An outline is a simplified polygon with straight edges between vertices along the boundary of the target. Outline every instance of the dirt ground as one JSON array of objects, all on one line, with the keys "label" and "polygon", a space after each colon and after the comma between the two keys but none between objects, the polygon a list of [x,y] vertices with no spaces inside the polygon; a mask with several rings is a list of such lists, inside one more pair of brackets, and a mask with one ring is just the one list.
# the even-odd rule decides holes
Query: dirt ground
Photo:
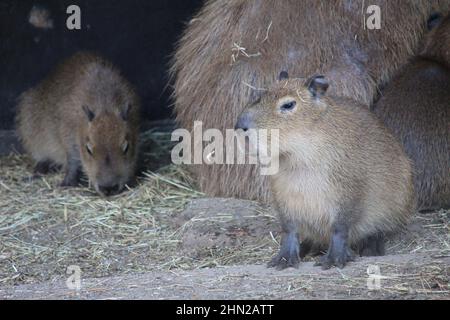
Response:
[{"label": "dirt ground", "polygon": [[[400,255],[361,259],[342,270],[336,269],[321,271],[310,262],[303,263],[299,269],[290,269],[279,272],[261,265],[241,265],[216,268],[207,268],[188,271],[152,272],[143,274],[119,276],[83,280],[80,291],[68,289],[63,280],[32,285],[23,285],[11,288],[0,288],[0,297],[6,299],[153,299],[357,299],[448,299],[450,295],[448,288],[450,257],[436,256],[425,254],[414,255]],[[370,277],[367,272],[369,266],[379,266],[381,273],[378,286],[374,276]]]},{"label": "dirt ground", "polygon": [[[358,259],[342,270],[335,269],[324,271],[314,265],[314,258],[308,256],[299,268],[280,272],[264,267],[279,247],[280,230],[274,212],[268,207],[254,202],[234,199],[207,198],[197,191],[183,170],[173,166],[145,174],[137,187],[113,198],[102,199],[86,187],[62,189],[58,186],[62,174],[57,174],[31,181],[23,178],[30,174],[31,166],[28,157],[13,155],[0,158],[0,299],[273,299],[450,299],[450,212],[445,210],[424,214],[417,213],[406,231],[389,240],[385,257]],[[80,268],[81,290],[70,289],[66,286],[67,272],[69,266]]]}]

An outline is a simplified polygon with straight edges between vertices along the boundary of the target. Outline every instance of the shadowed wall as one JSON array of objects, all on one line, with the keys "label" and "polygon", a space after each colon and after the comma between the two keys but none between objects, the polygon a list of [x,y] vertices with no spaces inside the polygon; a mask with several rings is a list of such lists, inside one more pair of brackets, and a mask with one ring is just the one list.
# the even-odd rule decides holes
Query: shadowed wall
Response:
[{"label": "shadowed wall", "polygon": [[[180,36],[184,26],[201,5],[203,0],[130,0],[40,0],[0,0],[0,129],[13,129],[14,108],[18,95],[41,80],[58,62],[79,50],[92,50],[108,58],[120,68],[123,73],[136,88],[142,100],[144,120],[158,120],[171,116],[170,101],[170,90],[166,90],[168,63],[176,41]],[[81,30],[67,30],[66,19],[70,16],[65,11],[70,4],[77,4],[81,9]],[[48,16],[44,20],[41,16],[34,20],[34,25],[28,21],[32,7],[48,11]]]}]

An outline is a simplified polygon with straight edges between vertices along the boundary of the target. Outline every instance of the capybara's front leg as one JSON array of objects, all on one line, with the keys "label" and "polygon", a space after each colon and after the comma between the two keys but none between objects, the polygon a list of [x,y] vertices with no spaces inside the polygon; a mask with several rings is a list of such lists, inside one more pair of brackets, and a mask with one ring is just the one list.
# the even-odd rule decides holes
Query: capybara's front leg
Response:
[{"label": "capybara's front leg", "polygon": [[281,224],[283,232],[280,249],[278,254],[268,263],[268,268],[275,268],[279,270],[282,270],[290,267],[297,268],[299,265],[301,258],[305,256],[311,248],[309,241],[304,244],[300,244],[300,240],[298,230],[298,224],[291,219],[281,214]]},{"label": "capybara's front leg", "polygon": [[81,161],[73,157],[68,156],[67,165],[66,163],[65,172],[65,176],[61,184],[62,187],[73,186],[78,186],[81,176]]},{"label": "capybara's front leg", "polygon": [[342,222],[336,222],[333,226],[331,239],[327,253],[321,257],[319,261],[316,265],[320,265],[325,270],[329,269],[334,266],[342,269],[349,261],[353,261],[353,255],[351,250],[348,244],[348,227],[346,223]]},{"label": "capybara's front leg", "polygon": [[278,254],[268,263],[268,267],[273,267],[279,270],[282,270],[291,267],[298,268],[300,261],[300,245],[298,233],[292,231],[288,233],[284,233],[282,237],[280,250]]}]

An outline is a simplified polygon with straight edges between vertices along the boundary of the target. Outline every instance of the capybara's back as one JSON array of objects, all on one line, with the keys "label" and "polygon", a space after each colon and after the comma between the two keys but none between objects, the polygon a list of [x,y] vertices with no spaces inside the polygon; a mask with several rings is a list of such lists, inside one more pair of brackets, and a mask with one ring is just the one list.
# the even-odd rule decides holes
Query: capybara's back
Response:
[{"label": "capybara's back", "polygon": [[22,94],[18,107],[17,122],[17,130],[24,146],[37,163],[36,169],[42,168],[43,164],[52,163],[63,166],[66,174],[62,185],[69,186],[78,184],[81,172],[84,171],[98,192],[106,195],[118,192],[133,178],[136,158],[139,123],[139,103],[138,98],[130,84],[125,80],[111,63],[95,55],[81,52],[74,55],[60,65],[45,79],[35,87]]}]

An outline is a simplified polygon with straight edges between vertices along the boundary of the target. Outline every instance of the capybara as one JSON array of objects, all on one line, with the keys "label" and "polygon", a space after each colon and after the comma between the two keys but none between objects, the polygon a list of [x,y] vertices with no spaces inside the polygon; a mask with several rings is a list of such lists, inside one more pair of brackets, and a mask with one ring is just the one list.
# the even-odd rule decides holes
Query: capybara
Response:
[{"label": "capybara", "polygon": [[[417,52],[427,26],[427,19],[433,12],[448,12],[449,0],[420,0],[414,1],[392,0],[355,1],[343,0],[330,1],[296,0],[271,1],[267,0],[210,0],[190,22],[176,49],[172,71],[174,80],[175,113],[179,125],[187,129],[192,129],[194,121],[203,121],[203,129],[215,128],[223,131],[233,127],[244,105],[256,97],[276,80],[280,70],[287,70],[296,76],[307,77],[312,74],[324,74],[333,84],[329,91],[336,95],[353,98],[369,107],[377,93],[377,88],[389,80],[395,71]],[[212,196],[230,196],[264,200],[268,199],[268,179],[259,175],[259,169],[254,165],[241,166],[235,165],[204,165],[192,166],[198,179],[201,190]],[[378,5],[381,10],[381,30],[371,30],[362,23],[370,16],[366,13],[368,5]]]},{"label": "capybara", "polygon": [[60,165],[65,169],[65,176],[61,186],[77,186],[83,170],[98,193],[106,196],[118,193],[134,178],[139,128],[139,99],[130,83],[122,77],[117,69],[109,62],[91,53],[81,52],[74,55],[60,65],[45,79],[35,87],[30,89],[22,94],[18,105],[17,130],[25,149],[37,163],[35,169],[35,173],[46,173],[51,165]]},{"label": "capybara", "polygon": [[312,245],[319,247],[328,246],[327,253],[321,257],[319,264],[325,269],[335,266],[342,268],[353,258],[353,249],[364,255],[384,255],[384,236],[398,230],[404,226],[415,209],[412,166],[400,144],[364,104],[349,99],[327,95],[328,81],[322,76],[315,76],[306,81],[299,79],[283,80],[270,89],[255,103],[248,106],[238,119],[236,129],[279,129],[279,171],[270,177],[272,196],[281,220],[283,233],[280,251],[268,265],[281,269],[298,266],[301,257],[305,256]]},{"label": "capybara", "polygon": [[440,25],[436,26],[426,38],[426,47],[421,56],[414,59],[397,73],[383,91],[380,100],[372,107],[375,113],[394,134],[403,145],[407,154],[414,161],[415,177],[415,188],[417,195],[419,210],[431,210],[450,206],[450,17],[447,17]]}]

